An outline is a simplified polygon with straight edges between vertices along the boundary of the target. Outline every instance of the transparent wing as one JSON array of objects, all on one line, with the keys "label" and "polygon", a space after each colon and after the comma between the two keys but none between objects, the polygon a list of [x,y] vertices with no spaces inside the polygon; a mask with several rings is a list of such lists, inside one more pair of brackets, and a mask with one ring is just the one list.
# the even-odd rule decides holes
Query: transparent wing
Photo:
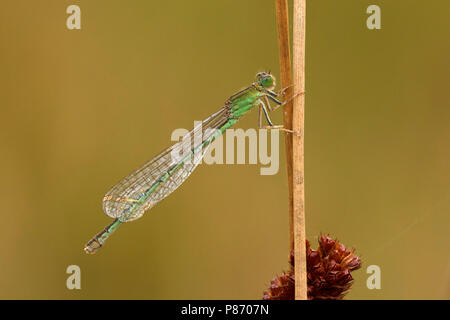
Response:
[{"label": "transparent wing", "polygon": [[[184,182],[198,165],[210,144],[203,143],[214,134],[214,129],[220,128],[229,118],[229,108],[225,106],[217,112],[195,126],[192,131],[185,135],[180,142],[176,143],[156,156],[134,172],[126,177],[116,185],[107,193],[103,199],[103,210],[109,216],[115,218],[121,218],[125,221],[131,221],[140,218],[144,213],[166,197]],[[193,150],[196,153],[190,158],[186,160],[186,154],[192,154]],[[141,198],[145,197],[146,192],[150,192],[143,203]],[[165,180],[161,181],[164,176]]]}]

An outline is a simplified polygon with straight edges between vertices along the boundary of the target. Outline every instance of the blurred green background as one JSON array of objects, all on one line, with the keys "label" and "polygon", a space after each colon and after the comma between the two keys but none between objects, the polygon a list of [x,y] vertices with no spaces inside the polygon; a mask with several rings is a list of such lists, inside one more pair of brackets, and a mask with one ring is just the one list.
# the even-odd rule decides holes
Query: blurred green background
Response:
[{"label": "blurred green background", "polygon": [[[252,82],[256,72],[270,69],[277,77],[279,68],[274,1],[249,0],[143,1],[49,1],[6,0],[1,2],[0,19],[0,173],[1,222],[0,227],[0,299],[25,299],[260,299],[274,276],[287,268],[288,242],[287,186],[283,149],[280,170],[276,176],[260,176],[260,165],[201,165],[182,187],[141,219],[122,227],[96,256],[87,256],[82,249],[86,241],[112,220],[101,212],[101,199],[111,186],[170,144],[170,134],[174,128],[187,128],[217,110],[231,94]],[[449,217],[450,207],[450,129],[449,78],[450,34],[448,1],[326,1],[308,1],[307,22],[305,167],[307,235],[316,248],[319,233],[329,233],[361,254],[364,268],[354,273],[355,284],[347,299],[450,299]],[[82,30],[66,29],[66,9],[71,3],[81,6]],[[371,3],[381,6],[382,30],[367,30],[366,9]],[[66,289],[66,267],[73,264],[81,266],[81,290]],[[381,268],[381,291],[366,288],[366,266],[377,265]],[[236,125],[245,129],[257,126],[255,111]],[[272,116],[277,124],[282,121],[281,111]]]}]

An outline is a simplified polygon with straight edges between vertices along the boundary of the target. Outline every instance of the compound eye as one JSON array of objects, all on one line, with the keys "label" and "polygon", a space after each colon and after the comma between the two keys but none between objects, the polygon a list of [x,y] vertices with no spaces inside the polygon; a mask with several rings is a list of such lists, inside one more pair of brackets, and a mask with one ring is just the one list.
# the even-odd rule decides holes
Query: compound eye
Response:
[{"label": "compound eye", "polygon": [[262,79],[262,82],[261,80],[263,86],[267,88],[272,87],[274,84],[274,79],[270,76],[268,75]]},{"label": "compound eye", "polygon": [[275,85],[275,80],[273,76],[272,75],[265,72],[261,72],[256,75],[256,80],[259,84],[267,89],[272,90]]}]

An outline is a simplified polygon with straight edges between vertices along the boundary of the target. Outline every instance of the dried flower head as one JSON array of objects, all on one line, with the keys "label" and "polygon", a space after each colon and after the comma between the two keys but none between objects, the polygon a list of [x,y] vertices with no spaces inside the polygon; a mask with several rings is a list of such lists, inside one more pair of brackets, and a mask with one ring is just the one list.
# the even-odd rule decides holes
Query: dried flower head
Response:
[{"label": "dried flower head", "polygon": [[[308,300],[333,299],[342,299],[351,287],[353,280],[350,272],[358,269],[361,265],[361,260],[354,252],[354,250],[349,250],[342,244],[326,235],[319,236],[319,246],[317,250],[311,249],[309,241],[306,241]],[[269,290],[264,292],[263,300],[293,300],[295,293],[295,277],[293,272],[288,272],[274,278],[271,282]],[[294,270],[294,254],[292,251],[290,257],[291,270]]]}]

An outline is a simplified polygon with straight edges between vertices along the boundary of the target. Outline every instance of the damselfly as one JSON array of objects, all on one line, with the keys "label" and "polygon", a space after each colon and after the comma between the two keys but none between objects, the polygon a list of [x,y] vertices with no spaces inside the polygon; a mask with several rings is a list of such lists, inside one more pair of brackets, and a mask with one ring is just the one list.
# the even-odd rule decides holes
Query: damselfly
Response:
[{"label": "damselfly", "polygon": [[[200,123],[179,141],[150,160],[140,168],[125,178],[110,190],[103,198],[103,211],[109,216],[116,219],[90,240],[83,249],[88,253],[93,254],[102,246],[108,238],[122,223],[136,220],[170,194],[183,183],[198,165],[212,141],[233,125],[244,115],[257,106],[259,107],[259,114],[258,118],[259,128],[276,129],[293,132],[280,126],[275,126],[270,119],[269,112],[284,104],[280,99],[284,94],[284,89],[277,93],[273,91],[275,87],[275,77],[269,73],[261,72],[256,75],[256,81],[246,88],[231,96],[221,109]],[[269,124],[263,128],[262,121],[262,113]],[[177,156],[183,150],[189,150],[182,156]],[[272,107],[269,100],[277,105]],[[196,139],[199,134],[202,138]]]}]

